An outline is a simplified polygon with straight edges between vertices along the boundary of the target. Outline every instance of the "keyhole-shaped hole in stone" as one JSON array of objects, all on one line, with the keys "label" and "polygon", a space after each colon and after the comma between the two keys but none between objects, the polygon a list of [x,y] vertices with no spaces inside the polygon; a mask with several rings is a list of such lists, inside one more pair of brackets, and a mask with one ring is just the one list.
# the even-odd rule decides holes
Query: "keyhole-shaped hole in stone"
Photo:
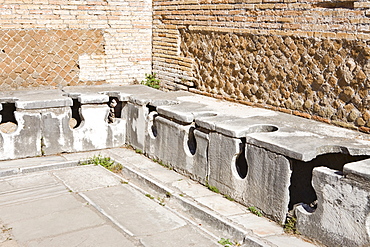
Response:
[{"label": "keyhole-shaped hole in stone", "polygon": [[193,155],[195,155],[197,146],[196,139],[194,133],[195,127],[190,127],[188,137],[187,143],[189,150],[189,152]]},{"label": "keyhole-shaped hole in stone", "polygon": [[244,179],[247,175],[248,171],[248,164],[245,155],[245,142],[243,139],[241,144],[240,142],[240,152],[237,157],[235,163],[236,168],[237,172],[240,177],[240,178]]},{"label": "keyhole-shaped hole in stone", "polygon": [[72,116],[69,122],[69,125],[71,129],[75,129],[75,128],[79,127],[82,121],[81,115],[80,113],[81,107],[81,103],[77,100],[79,99],[73,99],[73,104],[71,108],[72,112]]},{"label": "keyhole-shaped hole in stone", "polygon": [[0,131],[4,133],[13,133],[17,128],[17,122],[14,113],[16,110],[15,103],[2,103],[2,109],[0,112],[1,120],[0,127]]}]

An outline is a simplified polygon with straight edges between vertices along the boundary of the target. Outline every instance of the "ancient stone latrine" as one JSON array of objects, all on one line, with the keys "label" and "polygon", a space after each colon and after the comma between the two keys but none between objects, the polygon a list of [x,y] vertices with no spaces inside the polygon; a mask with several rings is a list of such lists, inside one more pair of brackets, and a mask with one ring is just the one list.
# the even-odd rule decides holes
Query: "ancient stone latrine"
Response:
[{"label": "ancient stone latrine", "polygon": [[143,79],[145,73],[149,73],[151,69],[151,3],[145,0],[126,1],[114,0],[79,1],[45,0],[36,0],[26,1],[0,1],[0,82],[1,90],[10,90],[33,87],[61,87],[69,85],[93,85],[105,83],[129,83]]},{"label": "ancient stone latrine", "polygon": [[241,1],[180,1],[170,2],[154,0],[153,57],[153,67],[162,80],[165,87],[169,89],[186,89],[245,103],[274,109],[347,127],[357,127],[364,131],[370,131],[369,91],[370,57],[369,39],[370,5],[365,1],[325,1],[321,0],[309,1],[296,0],[288,1],[265,1],[259,0]]},{"label": "ancient stone latrine", "polygon": [[[14,128],[9,132],[0,125],[0,160],[57,154],[65,152],[76,152],[118,147],[129,145],[156,161],[205,185],[215,187],[224,195],[248,207],[256,207],[267,217],[281,224],[285,223],[288,215],[296,215],[298,231],[329,246],[365,246],[370,240],[369,222],[370,218],[369,175],[370,140],[367,134],[317,122],[288,114],[222,101],[185,92],[163,92],[141,85],[115,86],[66,87],[62,90],[32,91],[13,91],[0,93],[0,117]],[[9,167],[1,170],[0,176],[22,173],[22,169]]]},{"label": "ancient stone latrine", "polygon": [[[243,2],[231,0],[208,1],[204,0],[188,1],[105,0],[87,1],[37,0],[2,2],[0,8],[0,85],[2,91],[42,86],[62,89],[49,91],[43,99],[38,92],[9,92],[0,95],[0,160],[118,147],[128,144],[201,183],[216,187],[224,194],[247,206],[257,206],[266,216],[283,224],[290,209],[296,212],[298,229],[304,235],[318,240],[327,245],[359,246],[368,244],[370,237],[368,138],[358,133],[317,123],[313,129],[307,129],[308,120],[297,118],[292,114],[370,132],[369,85],[370,63],[370,4],[366,1],[345,0],[339,1],[313,0],[248,0]],[[219,102],[192,102],[181,93],[175,92],[169,96],[162,92],[133,87],[109,89],[76,89],[65,86],[104,84],[125,84],[142,80],[153,69],[161,80],[163,88],[170,90],[182,89],[252,105],[282,111],[292,115],[282,115],[262,109],[247,108],[235,115],[222,113],[223,105]],[[9,170],[8,174],[18,173],[18,170]],[[301,143],[293,142],[298,138],[303,138]],[[341,133],[334,137],[330,132]]]}]

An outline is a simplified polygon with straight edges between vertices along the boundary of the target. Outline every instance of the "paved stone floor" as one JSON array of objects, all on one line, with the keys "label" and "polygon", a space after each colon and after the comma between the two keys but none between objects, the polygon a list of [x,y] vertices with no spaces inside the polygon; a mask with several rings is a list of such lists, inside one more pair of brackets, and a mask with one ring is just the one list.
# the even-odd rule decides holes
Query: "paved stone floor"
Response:
[{"label": "paved stone floor", "polygon": [[[33,158],[0,162],[0,246],[126,246],[220,246],[217,242],[222,238],[240,242],[245,238],[245,246],[294,246],[305,247],[314,245],[295,236],[284,234],[281,227],[265,218],[254,215],[242,206],[208,190],[203,186],[183,176],[165,168],[132,150],[124,148],[117,148],[98,151]],[[121,173],[115,174],[100,166],[91,165],[77,166],[78,161],[98,154],[111,157],[124,166]]]}]

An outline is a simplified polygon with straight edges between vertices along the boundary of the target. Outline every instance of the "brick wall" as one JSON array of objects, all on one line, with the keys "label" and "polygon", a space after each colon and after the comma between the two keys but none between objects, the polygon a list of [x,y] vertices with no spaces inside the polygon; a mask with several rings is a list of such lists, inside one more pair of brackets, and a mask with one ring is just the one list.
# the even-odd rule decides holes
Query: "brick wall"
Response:
[{"label": "brick wall", "polygon": [[212,1],[204,0],[164,1],[154,0],[153,5],[153,71],[157,72],[165,88],[171,90],[180,88],[250,104],[279,110],[344,126],[368,131],[370,126],[370,98],[369,94],[370,56],[370,5],[369,1],[289,0],[218,0]]},{"label": "brick wall", "polygon": [[66,85],[112,83],[128,83],[143,79],[144,74],[151,72],[151,42],[152,10],[151,1],[145,0],[88,0],[84,1],[60,0],[0,0],[0,82],[1,90],[16,89],[35,86],[44,86],[53,87]]}]

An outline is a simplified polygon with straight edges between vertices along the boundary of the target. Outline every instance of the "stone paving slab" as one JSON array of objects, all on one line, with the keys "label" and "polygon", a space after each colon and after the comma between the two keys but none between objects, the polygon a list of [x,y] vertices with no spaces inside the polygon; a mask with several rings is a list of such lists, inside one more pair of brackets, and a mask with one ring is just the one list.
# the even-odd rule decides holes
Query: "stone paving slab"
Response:
[{"label": "stone paving slab", "polygon": [[187,222],[170,212],[165,208],[153,200],[141,194],[130,186],[128,185],[122,185],[118,186],[89,191],[84,193],[88,198],[96,204],[109,215],[113,215],[115,219],[135,236],[155,235],[160,232],[167,232],[185,226]]},{"label": "stone paving slab", "polygon": [[52,214],[58,209],[64,210],[68,210],[79,207],[82,201],[77,200],[73,194],[65,190],[63,194],[55,195],[48,197],[15,204],[0,206],[1,215],[1,219],[9,223],[17,222],[23,220],[40,217],[45,215]]},{"label": "stone paving slab", "polygon": [[86,229],[79,230],[53,237],[39,240],[30,241],[28,246],[33,247],[52,247],[67,246],[90,247],[94,246],[105,247],[133,247],[138,245],[128,240],[119,231],[112,227],[105,225],[101,226],[95,227],[94,228]]},{"label": "stone paving slab", "polygon": [[67,210],[60,209],[50,214],[44,215],[40,217],[32,218],[11,223],[12,228],[12,232],[15,239],[21,242],[26,242],[32,240],[48,237],[50,237],[86,228],[89,228],[101,225],[105,223],[103,219],[89,208],[81,206],[79,207]]},{"label": "stone paving slab", "polygon": [[[204,246],[214,246],[218,243],[213,237],[201,232],[193,225],[156,201],[148,197],[139,189],[129,184],[122,183],[122,179],[102,167],[93,165],[74,167],[6,177],[0,179],[0,188],[4,188],[0,195],[0,201],[5,202],[0,205],[0,221],[10,229],[14,240],[0,242],[0,246],[123,246],[192,246],[197,242]],[[23,200],[13,200],[14,194]],[[58,187],[57,191],[49,190],[54,187]]]},{"label": "stone paving slab", "polygon": [[[168,189],[172,193],[176,192],[166,203],[171,203],[171,200],[180,200],[181,209],[185,211],[190,211],[194,209],[191,205],[187,205],[186,201],[190,200],[192,204],[204,209],[201,218],[217,217],[213,221],[212,227],[216,229],[219,220],[225,220],[230,223],[226,228],[235,228],[230,232],[238,232],[242,227],[242,232],[247,234],[252,232],[251,238],[255,246],[294,246],[300,247],[304,242],[304,246],[316,246],[313,244],[302,240],[294,236],[283,233],[282,227],[268,219],[254,215],[246,210],[246,208],[235,202],[232,202],[220,195],[214,193],[197,183],[186,177],[169,170],[157,164],[159,169],[166,173],[166,182],[162,181],[162,177],[160,172],[152,173],[145,164],[150,163],[148,158],[144,156],[137,156],[133,151],[123,148],[114,148],[105,150],[105,155],[112,157],[124,165],[123,173],[128,180],[133,171],[140,175],[129,181],[135,183],[139,182],[140,186],[148,185],[153,190],[158,185],[158,191],[164,194],[163,189]],[[225,231],[225,224],[219,225],[223,230],[223,234],[228,235]],[[286,239],[288,244],[283,244],[281,239]],[[271,237],[272,241],[267,240],[266,236]],[[211,209],[211,214],[205,213]],[[257,242],[265,243],[261,245],[258,245]],[[151,182],[145,181],[147,178]]]},{"label": "stone paving slab", "polygon": [[86,191],[113,186],[120,184],[120,179],[114,176],[107,176],[105,169],[100,166],[88,165],[84,166],[79,166],[72,169],[63,169],[54,171],[53,174],[61,180],[71,191],[75,192],[79,192]]},{"label": "stone paving slab", "polygon": [[53,164],[66,161],[66,159],[61,156],[47,156],[43,157],[38,157],[21,159],[13,160],[1,161],[0,164],[0,170],[3,170],[11,168],[19,168],[33,166],[44,165]]},{"label": "stone paving slab", "polygon": [[[208,190],[203,186],[183,176],[165,168],[132,150],[121,148],[115,148],[91,152],[72,154],[64,154],[60,156],[67,161],[76,161],[88,158],[98,154],[111,157],[124,165],[122,174],[118,176],[99,166],[90,165],[51,170],[0,178],[0,199],[4,202],[16,194],[20,199],[24,194],[24,200],[10,200],[10,203],[0,204],[0,221],[12,230],[14,241],[0,242],[0,246],[65,246],[70,243],[80,246],[112,246],[217,246],[217,240],[224,238],[237,239],[244,235],[247,246],[316,246],[291,235],[284,234],[281,227],[267,219],[252,214],[242,206]],[[33,196],[35,191],[39,192],[39,196]],[[52,191],[55,186],[59,194]]]},{"label": "stone paving slab", "polygon": [[185,225],[185,226],[175,229],[171,231],[159,232],[158,234],[142,237],[141,243],[145,246],[154,246],[169,247],[173,247],[173,241],[179,244],[176,246],[194,246],[209,247],[213,247],[218,244],[211,242],[199,232],[199,229],[194,229],[196,228],[189,225]]},{"label": "stone paving slab", "polygon": [[223,196],[214,193],[214,195],[210,196],[201,197],[197,198],[197,201],[202,204],[208,207],[222,215],[227,217],[235,215],[246,214],[250,214],[250,212],[245,207],[241,205],[225,199]]}]

